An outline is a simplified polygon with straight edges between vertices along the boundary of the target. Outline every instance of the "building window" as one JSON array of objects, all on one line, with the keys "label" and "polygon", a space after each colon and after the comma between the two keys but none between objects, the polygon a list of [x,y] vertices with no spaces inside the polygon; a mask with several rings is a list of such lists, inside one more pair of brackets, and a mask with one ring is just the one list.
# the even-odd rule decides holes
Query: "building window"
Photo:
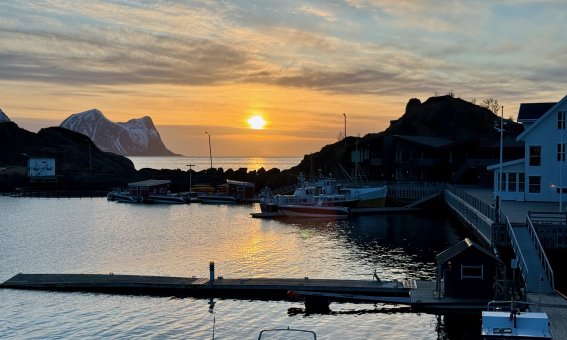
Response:
[{"label": "building window", "polygon": [[509,173],[508,176],[508,191],[511,192],[516,192],[516,173]]},{"label": "building window", "polygon": [[528,181],[529,179],[528,187],[529,185],[529,193],[540,193],[541,191],[541,177],[539,176],[529,176]]},{"label": "building window", "polygon": [[566,125],[565,122],[566,116],[566,112],[564,111],[558,111],[558,117],[557,121],[558,125],[558,129],[563,130],[564,130]]},{"label": "building window", "polygon": [[502,175],[502,180],[500,188],[500,191],[506,191],[506,178],[508,174],[508,173],[503,172]]},{"label": "building window", "polygon": [[565,161],[565,145],[567,144],[557,144],[557,161]]},{"label": "building window", "polygon": [[518,191],[520,192],[524,192],[525,190],[525,174],[523,173],[518,173]]},{"label": "building window", "polygon": [[477,266],[473,266],[461,265],[461,279],[483,279],[483,265]]},{"label": "building window", "polygon": [[541,146],[530,146],[529,149],[529,165],[532,166],[540,166],[541,164]]}]

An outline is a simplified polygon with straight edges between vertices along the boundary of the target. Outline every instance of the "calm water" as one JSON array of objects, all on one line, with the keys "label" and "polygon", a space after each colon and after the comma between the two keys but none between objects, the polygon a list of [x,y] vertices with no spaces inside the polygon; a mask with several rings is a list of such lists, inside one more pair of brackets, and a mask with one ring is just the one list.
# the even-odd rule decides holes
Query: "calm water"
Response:
[{"label": "calm water", "polygon": [[[248,171],[257,170],[263,167],[266,170],[276,168],[281,170],[288,169],[299,164],[303,158],[291,158],[287,157],[279,158],[249,158],[213,158],[212,163],[214,168],[223,168],[224,170],[231,169],[236,170],[240,168],[247,168]],[[211,160],[207,157],[129,157],[137,170],[144,168],[161,169],[177,169],[188,170],[187,164],[194,164],[195,166],[191,168],[198,172],[210,168]]]},{"label": "calm water", "polygon": [[[307,222],[252,219],[249,214],[260,210],[257,205],[129,205],[98,199],[27,199],[0,196],[0,280],[4,281],[18,273],[110,273],[208,277],[208,262],[215,261],[218,275],[226,277],[293,277],[371,279],[375,268],[383,279],[434,278],[434,255],[459,241],[461,237],[445,216],[385,215],[357,217],[344,221],[317,221]],[[176,339],[211,339],[214,325],[216,339],[256,339],[261,329],[288,326],[316,331],[319,339],[462,339],[464,334],[479,333],[477,318],[455,318],[406,312],[405,308],[379,304],[331,304],[332,313],[305,315],[303,303],[219,299],[211,312],[207,299],[125,296],[83,293],[37,292],[0,289],[0,338],[29,339],[169,338]]]}]

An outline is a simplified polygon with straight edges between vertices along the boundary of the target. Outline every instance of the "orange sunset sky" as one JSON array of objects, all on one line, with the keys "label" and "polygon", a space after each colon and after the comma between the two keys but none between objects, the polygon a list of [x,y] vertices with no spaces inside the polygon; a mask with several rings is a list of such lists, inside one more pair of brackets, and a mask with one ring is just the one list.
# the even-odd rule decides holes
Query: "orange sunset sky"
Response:
[{"label": "orange sunset sky", "polygon": [[[344,130],[344,112],[348,136],[383,131],[391,120],[401,116],[409,99],[415,97],[423,101],[436,94],[454,93],[465,100],[495,98],[505,107],[505,117],[516,116],[520,102],[555,102],[565,96],[567,73],[567,42],[564,31],[567,15],[563,1],[548,0],[440,1],[355,0],[333,1],[89,1],[39,0],[35,1],[4,1],[0,3],[0,108],[21,127],[35,131],[43,127],[58,125],[71,114],[97,108],[113,121],[122,122],[147,115],[151,116],[167,147],[174,152],[190,156],[208,156],[207,131],[211,137],[214,156],[298,157],[317,151],[325,145],[336,142]],[[263,129],[252,129],[247,120],[257,114],[267,122]]]}]

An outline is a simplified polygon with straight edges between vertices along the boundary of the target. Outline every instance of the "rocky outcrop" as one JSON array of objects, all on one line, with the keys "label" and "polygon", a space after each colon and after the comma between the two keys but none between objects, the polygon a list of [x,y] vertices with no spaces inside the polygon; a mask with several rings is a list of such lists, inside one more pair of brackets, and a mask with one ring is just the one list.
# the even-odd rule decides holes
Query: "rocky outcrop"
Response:
[{"label": "rocky outcrop", "polygon": [[73,114],[62,122],[59,126],[73,131],[81,133],[91,138],[94,143],[103,151],[112,152],[120,155],[131,156],[170,156],[177,155],[166,148],[151,118],[146,116],[138,119],[132,119],[125,123],[115,123],[106,118],[100,110],[93,109],[84,112]]}]

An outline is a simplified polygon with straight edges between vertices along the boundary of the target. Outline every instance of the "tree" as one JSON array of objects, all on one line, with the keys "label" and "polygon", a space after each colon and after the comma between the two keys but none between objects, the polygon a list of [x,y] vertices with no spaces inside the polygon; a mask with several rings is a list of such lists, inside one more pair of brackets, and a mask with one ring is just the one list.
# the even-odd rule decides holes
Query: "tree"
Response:
[{"label": "tree", "polygon": [[493,113],[498,115],[500,111],[501,107],[501,105],[499,104],[497,99],[491,98],[485,98],[479,105],[493,112]]}]

